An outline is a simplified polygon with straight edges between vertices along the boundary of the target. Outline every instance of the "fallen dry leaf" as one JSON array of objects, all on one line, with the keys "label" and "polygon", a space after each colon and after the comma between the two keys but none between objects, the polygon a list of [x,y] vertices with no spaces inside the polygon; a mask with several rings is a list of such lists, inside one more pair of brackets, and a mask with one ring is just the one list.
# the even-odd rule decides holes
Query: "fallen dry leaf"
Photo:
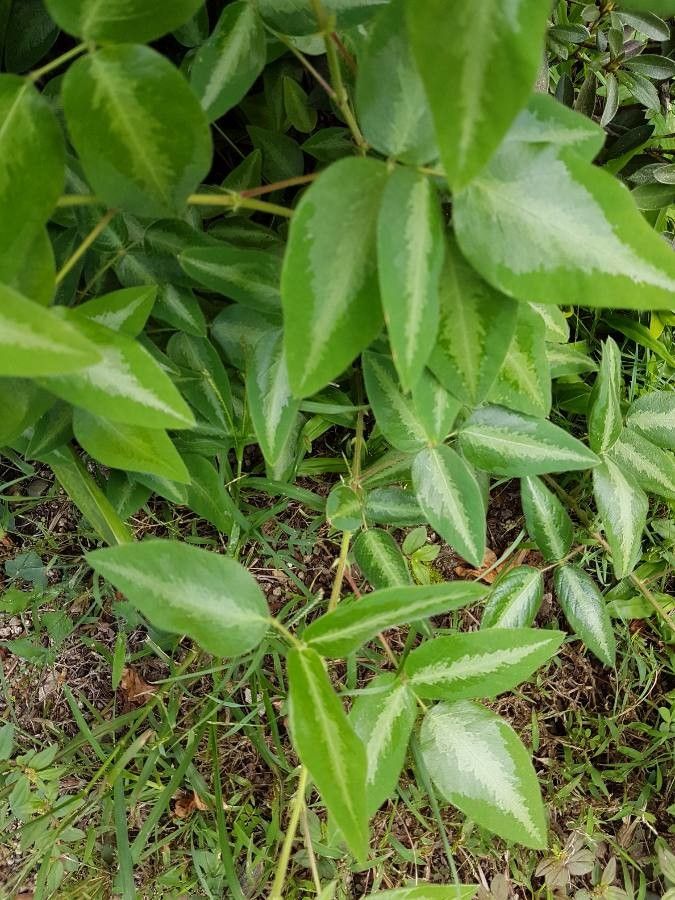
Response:
[{"label": "fallen dry leaf", "polygon": [[490,568],[496,563],[497,557],[493,550],[487,547],[481,568],[476,569],[467,567],[460,565],[455,567],[454,572],[459,578],[475,579],[479,579],[488,584],[492,584],[500,574],[504,571],[522,564],[528,556],[530,552],[529,550],[520,550],[515,555],[505,560],[493,569]]},{"label": "fallen dry leaf", "polygon": [[194,811],[205,811],[208,807],[194,791],[190,794],[181,792],[175,801],[173,813],[176,817],[181,819],[188,818]]},{"label": "fallen dry leaf", "polygon": [[120,689],[126,699],[130,702],[146,702],[157,690],[157,686],[150,684],[143,679],[133,667],[130,666],[123,669],[120,684]]}]

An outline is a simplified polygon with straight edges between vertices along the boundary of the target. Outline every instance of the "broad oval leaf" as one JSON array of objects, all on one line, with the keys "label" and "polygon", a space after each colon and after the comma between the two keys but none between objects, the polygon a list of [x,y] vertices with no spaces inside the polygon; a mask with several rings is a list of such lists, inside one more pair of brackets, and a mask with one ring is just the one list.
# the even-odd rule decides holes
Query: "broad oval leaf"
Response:
[{"label": "broad oval leaf", "polygon": [[285,456],[286,445],[296,428],[300,402],[293,397],[290,388],[284,352],[283,335],[280,330],[274,330],[260,338],[252,354],[246,376],[246,386],[249,415],[266,462],[273,472]]},{"label": "broad oval leaf", "polygon": [[417,708],[415,697],[406,684],[391,673],[384,673],[372,679],[365,691],[356,698],[349,716],[350,723],[365,746],[367,766],[366,777],[366,802],[368,815],[372,815],[394,791],[404,764],[409,740],[416,716]]},{"label": "broad oval leaf", "polygon": [[266,59],[266,44],[264,27],[254,6],[244,0],[238,0],[224,9],[213,32],[199,48],[190,70],[190,82],[210,122],[217,119],[234,106],[243,98],[264,67]]},{"label": "broad oval leaf", "polygon": [[[76,323],[84,336],[95,346],[100,358],[97,362],[69,375],[57,375],[44,379],[44,386],[58,396],[95,414],[104,410],[107,419],[153,428],[186,428],[194,426],[194,418],[169,377],[146,349],[135,340],[121,333],[115,333],[109,329],[72,312],[69,318],[61,321]],[[40,313],[45,318],[45,310]]]},{"label": "broad oval leaf", "polygon": [[119,331],[133,337],[141,333],[152,310],[158,288],[154,285],[143,285],[143,286],[127,288],[111,292],[87,301],[77,306],[77,314],[87,318],[114,331]]},{"label": "broad oval leaf", "polygon": [[426,518],[419,505],[413,492],[396,486],[378,488],[368,491],[365,498],[364,515],[368,523],[404,526],[415,526],[425,522]]},{"label": "broad oval leaf", "polygon": [[288,701],[291,738],[302,763],[306,766],[319,791],[329,813],[334,819],[352,852],[363,863],[367,855],[369,838],[366,793],[366,754],[364,746],[351,725],[325,671],[321,657],[312,648],[290,649],[287,659],[289,690]]},{"label": "broad oval leaf", "polygon": [[431,115],[422,83],[413,59],[405,22],[405,0],[392,0],[377,16],[370,31],[367,44],[360,54],[356,84],[356,107],[360,126],[367,141],[382,154],[410,164],[422,164],[437,158],[438,154]]},{"label": "broad oval leaf", "polygon": [[554,584],[556,595],[567,620],[576,633],[594,655],[606,665],[613,666],[615,662],[615,640],[610,618],[605,601],[593,580],[580,568],[570,565],[557,567],[554,574]]},{"label": "broad oval leaf", "polygon": [[626,420],[628,425],[642,434],[653,443],[663,448],[675,450],[675,392],[662,390],[649,392],[636,400],[629,407]]},{"label": "broad oval leaf", "polygon": [[586,469],[599,464],[599,458],[581,442],[550,422],[496,406],[486,406],[474,412],[460,432],[460,444],[467,459],[478,468],[496,475],[509,476],[523,476],[555,472]]},{"label": "broad oval leaf", "polygon": [[[43,306],[49,306],[52,302],[56,288],[55,275],[56,277],[55,248],[45,227],[39,227],[35,232],[23,231],[20,237],[14,239],[7,237],[0,255],[0,283],[12,288],[25,297]],[[61,289],[65,291],[65,284]]]},{"label": "broad oval leaf", "polygon": [[437,194],[429,178],[409,168],[400,167],[390,176],[383,195],[377,230],[377,246],[379,281],[383,307],[394,360],[404,390],[410,390],[418,381],[434,345],[438,324],[438,288],[445,248],[443,226]]},{"label": "broad oval leaf", "polygon": [[326,502],[326,516],[331,525],[338,530],[351,532],[359,529],[362,523],[363,507],[361,495],[349,486],[345,484],[337,484],[331,491]]},{"label": "broad oval leaf", "polygon": [[364,576],[375,590],[412,583],[406,560],[396,542],[390,533],[381,529],[371,528],[361,532],[356,539],[353,546],[354,558]]},{"label": "broad oval leaf", "polygon": [[[637,210],[628,190],[607,172],[585,161],[573,152],[553,145],[506,141],[484,171],[455,200],[453,214],[457,237],[464,254],[488,282],[517,299],[566,305],[571,298],[588,305],[642,309],[670,309],[675,288],[675,260],[672,253]],[[551,214],[551,196],[556,198],[555,215]]]},{"label": "broad oval leaf", "polygon": [[528,533],[537,546],[546,561],[556,561],[564,558],[571,548],[573,537],[573,523],[559,499],[545,487],[541,480],[535,476],[521,477],[521,501]]},{"label": "broad oval leaf", "polygon": [[436,347],[432,350],[429,366],[441,383],[452,393],[467,404],[475,405],[485,398],[497,375],[508,350],[516,325],[518,304],[493,288],[478,275],[461,254],[454,238],[448,236],[445,262],[440,283],[440,320]]},{"label": "broad oval leaf", "polygon": [[407,8],[410,35],[417,65],[423,81],[433,116],[441,158],[449,184],[454,191],[463,187],[479,172],[494,152],[517,114],[528,100],[541,64],[549,7],[547,0],[520,0],[516,3],[505,4],[500,0],[482,0],[479,7],[465,3],[448,4],[446,0],[409,0]]},{"label": "broad oval leaf", "polygon": [[505,137],[507,141],[538,144],[547,143],[569,148],[591,163],[602,148],[606,137],[604,129],[590,118],[571,109],[553,97],[544,93],[536,92],[531,95],[525,108],[521,110]]},{"label": "broad oval leaf", "polygon": [[130,0],[63,0],[45,0],[48,11],[56,23],[65,31],[88,41],[115,42],[148,42],[174,30],[189,20],[202,4],[203,0]]},{"label": "broad oval leaf", "polygon": [[486,603],[481,621],[481,628],[520,628],[532,625],[543,600],[543,577],[540,571],[532,567],[523,565],[508,570],[493,586]]},{"label": "broad oval leaf", "polygon": [[442,445],[420,451],[413,460],[412,469],[413,484],[418,502],[435,531],[464,558],[476,566],[482,563],[485,552],[485,507],[480,487],[473,472],[464,460],[450,447]]},{"label": "broad oval leaf", "polygon": [[404,452],[413,452],[424,447],[430,442],[423,425],[417,416],[411,401],[402,394],[397,380],[396,371],[390,359],[381,354],[367,351],[362,354],[363,372],[368,398],[379,428],[389,443],[394,447]]},{"label": "broad oval leaf", "polygon": [[662,449],[643,437],[641,433],[630,428],[625,428],[609,453],[610,458],[645,491],[656,494],[670,500],[675,500],[675,459],[672,453]]},{"label": "broad oval leaf", "polygon": [[610,449],[619,437],[623,427],[620,392],[622,384],[621,369],[621,354],[617,344],[609,337],[603,345],[600,369],[591,396],[588,417],[589,442],[594,452],[601,453]]},{"label": "broad oval leaf", "polygon": [[474,582],[453,581],[444,584],[403,586],[378,590],[360,599],[342,603],[337,609],[313,621],[303,633],[303,639],[323,655],[333,658],[341,658],[356,650],[364,643],[386,629],[459,608],[475,602],[486,594],[486,587]]},{"label": "broad oval leaf", "polygon": [[277,253],[259,249],[243,249],[231,246],[223,245],[211,247],[189,247],[180,255],[180,263],[184,271],[198,282],[213,291],[263,313],[279,314],[281,310],[279,288],[281,262]]},{"label": "broad oval leaf", "polygon": [[297,396],[309,396],[336,377],[378,334],[382,321],[375,256],[376,226],[381,197],[387,180],[387,168],[383,163],[370,159],[348,158],[331,165],[305,192],[293,216],[281,279],[287,361],[292,389]]},{"label": "broad oval leaf", "polygon": [[488,628],[480,631],[434,638],[411,652],[405,661],[404,668],[410,688],[420,697],[453,700],[495,696],[513,688],[525,680],[557,651],[565,636],[562,632],[527,628]]},{"label": "broad oval leaf", "polygon": [[545,337],[545,325],[541,317],[527,304],[519,304],[515,331],[496,380],[489,391],[488,398],[491,402],[535,416],[545,417],[551,412],[551,372],[546,350]]},{"label": "broad oval leaf", "polygon": [[0,376],[19,376],[34,377],[76,372],[101,360],[100,348],[92,341],[86,329],[77,322],[64,319],[57,313],[25,298],[11,287],[0,285]]},{"label": "broad oval leaf", "polygon": [[73,417],[73,430],[78,443],[90,456],[107,466],[134,472],[148,472],[183,483],[189,482],[190,477],[184,463],[167,434],[164,430],[116,422],[92,414],[82,409],[75,409]]},{"label": "broad oval leaf", "polygon": [[593,470],[593,492],[605,535],[611,550],[613,567],[617,579],[623,578],[632,571],[640,558],[642,533],[646,525],[648,502],[646,495],[632,477],[624,472],[618,463],[605,456],[602,463]]},{"label": "broad oval leaf", "polygon": [[88,552],[85,558],[96,572],[114,585],[157,627],[173,633],[189,635],[208,652],[216,656],[234,656],[247,652],[259,644],[268,629],[269,615],[263,593],[251,574],[236,560],[178,541],[154,539]]},{"label": "broad oval leaf", "polygon": [[0,186],[0,204],[6,212],[0,219],[0,245],[4,255],[13,256],[12,246],[25,248],[49,217],[63,189],[65,177],[64,156],[64,142],[60,127],[48,103],[29,80],[15,75],[1,74],[0,79]]},{"label": "broad oval leaf", "polygon": [[470,701],[438,704],[427,713],[422,724],[420,739],[423,758],[430,775],[443,797],[480,825],[508,840],[518,842],[537,849],[546,847],[546,818],[537,778],[528,753],[511,727],[496,714]]},{"label": "broad oval leaf", "polygon": [[164,57],[147,47],[126,44],[106,47],[78,60],[69,68],[63,83],[63,102],[69,133],[92,188],[106,203],[143,217],[169,215],[181,211],[189,195],[206,175],[211,165],[212,146],[207,120],[195,96],[181,75]]}]

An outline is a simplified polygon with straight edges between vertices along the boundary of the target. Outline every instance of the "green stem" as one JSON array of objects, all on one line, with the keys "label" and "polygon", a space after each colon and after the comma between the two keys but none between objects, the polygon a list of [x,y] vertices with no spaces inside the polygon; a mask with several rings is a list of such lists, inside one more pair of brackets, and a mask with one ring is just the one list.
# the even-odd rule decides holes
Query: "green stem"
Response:
[{"label": "green stem", "polygon": [[106,228],[117,213],[117,210],[113,209],[107,211],[64,264],[55,277],[55,281],[56,285],[60,284],[63,280]]},{"label": "green stem", "polygon": [[76,206],[95,205],[103,205],[103,202],[99,198],[92,194],[65,194],[60,197],[56,203],[57,208],[64,208]]},{"label": "green stem", "polygon": [[32,81],[37,81],[44,75],[59,67],[63,64],[86,50],[88,46],[86,42],[82,42],[54,59],[40,68],[30,72],[27,77]]},{"label": "green stem", "polygon": [[306,184],[316,180],[321,173],[315,172],[303,175],[296,176],[272,183],[241,191],[239,196],[245,198],[250,198],[262,195],[294,186]]},{"label": "green stem", "polygon": [[345,531],[343,533],[339,558],[337,564],[336,574],[334,579],[327,609],[327,612],[331,612],[336,608],[339,601],[347,562],[347,558],[351,537],[351,532]]},{"label": "green stem", "polygon": [[293,214],[293,210],[287,207],[246,197],[237,193],[228,193],[224,194],[193,194],[189,196],[187,202],[191,205],[218,206],[229,207],[235,211],[239,209],[249,209],[290,218]]},{"label": "green stem", "polygon": [[305,792],[308,780],[308,771],[303,765],[300,769],[298,784],[291,810],[289,821],[284,840],[271,891],[268,900],[283,900],[283,887],[297,828],[305,802]]},{"label": "green stem", "polygon": [[279,620],[274,617],[270,617],[268,620],[269,624],[281,634],[295,649],[299,649],[303,647],[302,642],[297,639]]}]

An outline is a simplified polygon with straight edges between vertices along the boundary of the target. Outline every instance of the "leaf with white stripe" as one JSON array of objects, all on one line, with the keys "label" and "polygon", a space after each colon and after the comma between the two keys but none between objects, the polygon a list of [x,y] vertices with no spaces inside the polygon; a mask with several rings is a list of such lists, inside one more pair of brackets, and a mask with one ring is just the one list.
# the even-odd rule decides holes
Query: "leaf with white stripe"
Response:
[{"label": "leaf with white stripe", "polygon": [[593,654],[606,665],[613,666],[615,662],[615,639],[607,606],[603,597],[593,580],[580,568],[570,565],[557,567],[554,574],[554,586],[557,598],[568,622],[575,632]]},{"label": "leaf with white stripe", "polygon": [[542,318],[545,326],[545,341],[558,344],[566,344],[569,340],[570,334],[568,320],[560,308],[553,305],[547,304],[529,303],[530,307]]},{"label": "leaf with white stripe", "polygon": [[154,429],[112,421],[77,408],[73,412],[73,431],[80,446],[92,457],[108,467],[135,472],[148,472],[185,484],[191,480],[184,463],[164,429]]},{"label": "leaf with white stripe", "polygon": [[[468,187],[454,198],[453,217],[458,243],[469,260],[491,285],[518,299],[565,305],[573,298],[582,298],[586,305],[640,309],[671,309],[675,280],[675,261],[673,254],[638,211],[628,191],[614,176],[559,145],[505,141],[487,166]],[[551,197],[556,197],[555,215],[551,214]]]},{"label": "leaf with white stripe", "polygon": [[551,407],[551,373],[546,351],[545,336],[545,325],[541,317],[526,304],[519,304],[515,331],[498,375],[488,394],[488,401],[535,416],[544,417],[549,414]]},{"label": "leaf with white stripe", "polygon": [[515,117],[528,100],[541,64],[549,6],[541,0],[517,0],[507,3],[497,0],[482,0],[479,6],[459,2],[449,7],[446,0],[415,0],[408,4],[408,22],[414,54],[432,111],[441,158],[450,187],[455,191],[467,184],[486,163],[501,141]]},{"label": "leaf with white stripe", "polygon": [[400,390],[394,365],[388,357],[371,351],[367,351],[362,354],[364,380],[369,402],[379,428],[386,439],[393,447],[404,452],[413,452],[427,445],[429,441],[423,425],[417,416],[413,404]]},{"label": "leaf with white stripe", "polygon": [[332,658],[341,658],[356,650],[363,644],[386,629],[461,608],[478,601],[485,595],[488,588],[475,582],[455,581],[441,584],[393,587],[376,591],[360,599],[344,602],[335,610],[313,621],[303,633],[303,639],[323,655]]},{"label": "leaf with white stripe", "polygon": [[526,680],[557,651],[565,636],[562,632],[527,628],[488,628],[480,631],[437,637],[414,649],[406,659],[404,666],[410,688],[421,698],[456,700],[495,696],[511,689]]},{"label": "leaf with white stripe", "polygon": [[219,355],[208,339],[178,332],[172,336],[167,345],[167,353],[173,362],[180,366],[185,376],[181,383],[183,393],[190,403],[209,423],[218,427],[227,435],[234,435],[236,431],[232,393],[228,375]]},{"label": "leaf with white stripe", "polygon": [[9,286],[0,285],[0,376],[45,376],[82,370],[100,358],[99,348],[90,339],[85,328],[81,327],[79,322],[64,319],[56,312],[24,297]]},{"label": "leaf with white stripe", "polygon": [[425,163],[438,158],[432,119],[422,83],[413,59],[405,22],[405,0],[392,0],[377,16],[369,32],[367,42],[359,55],[355,100],[359,123],[367,142],[384,155],[412,165]]},{"label": "leaf with white stripe", "polygon": [[245,532],[249,525],[237,508],[224,485],[225,479],[209,459],[196,453],[184,453],[183,458],[190,477],[184,504],[199,516],[212,524],[223,534],[227,535],[231,533],[234,519]]},{"label": "leaf with white stripe", "polygon": [[416,884],[415,886],[383,891],[377,891],[368,895],[379,900],[472,900],[478,889],[478,885],[467,885],[451,884],[445,885],[433,884]]},{"label": "leaf with white stripe", "polygon": [[621,410],[621,389],[622,385],[621,368],[621,354],[618,345],[609,337],[603,344],[600,369],[595,382],[589,404],[588,421],[589,444],[596,453],[605,452],[612,447],[620,435],[623,425]]},{"label": "leaf with white stripe", "polygon": [[378,220],[377,245],[379,281],[385,318],[394,360],[403,388],[408,391],[417,383],[435,342],[439,312],[438,288],[445,247],[444,230],[437,193],[429,178],[409,168],[399,167],[390,177],[384,192]]},{"label": "leaf with white stripe", "polygon": [[546,561],[556,561],[562,559],[569,551],[572,544],[574,531],[572,521],[558,498],[544,486],[543,482],[535,476],[521,477],[521,501],[528,533],[537,546]]},{"label": "leaf with white stripe", "polygon": [[87,318],[114,331],[120,331],[134,338],[141,333],[153,308],[158,287],[154,285],[143,285],[141,286],[122,289],[92,299],[75,307],[77,314]]},{"label": "leaf with white stripe", "polygon": [[281,262],[278,254],[267,250],[235,247],[227,245],[205,247],[201,246],[188,247],[180,255],[179,262],[184,271],[198,283],[215,292],[263,313],[280,314],[279,282],[281,269]]},{"label": "leaf with white stripe", "polygon": [[95,551],[86,554],[86,559],[95,571],[115,586],[158,628],[177,634],[187,634],[214,656],[236,656],[258,646],[268,629],[269,615],[262,591],[251,574],[234,559],[178,541],[153,539]]},{"label": "leaf with white stripe", "polygon": [[675,391],[663,391],[649,392],[633,402],[629,408],[626,421],[630,427],[637,430],[653,443],[665,449],[675,450]]},{"label": "leaf with white stripe", "polygon": [[415,526],[425,522],[426,518],[419,505],[413,491],[394,486],[373,489],[366,494],[364,509],[365,518],[368,523],[404,526]]},{"label": "leaf with white stripe", "polygon": [[625,473],[632,477],[643,490],[671,500],[675,500],[675,458],[672,452],[662,449],[629,427],[624,429],[608,455]]},{"label": "leaf with white stripe", "polygon": [[443,442],[450,432],[462,407],[463,403],[449,392],[428,369],[424,369],[412,392],[411,397],[412,404],[415,414],[425,431],[429,444],[434,445]]},{"label": "leaf with white stripe", "polygon": [[546,347],[546,355],[550,369],[551,378],[558,378],[597,371],[597,364],[587,355],[588,345],[586,341],[549,344]]},{"label": "leaf with white stripe", "polygon": [[432,350],[429,366],[441,383],[462,401],[474,405],[485,398],[500,369],[515,330],[518,306],[514,301],[497,291],[481,278],[463,257],[453,237],[448,234],[445,261],[439,288],[440,319],[436,346]]},{"label": "leaf with white stripe", "polygon": [[381,529],[371,528],[361,532],[354,542],[353,549],[354,558],[361,572],[375,590],[399,585],[412,584],[411,578],[406,560],[393,537],[390,533]]},{"label": "leaf with white stripe", "polygon": [[406,684],[391,673],[385,673],[374,678],[368,685],[365,691],[357,696],[349,716],[350,723],[365,746],[367,763],[366,784],[367,811],[370,816],[393,794],[404,764],[409,740],[415,720],[417,709],[415,697]]},{"label": "leaf with white stripe", "polygon": [[468,464],[450,447],[442,445],[420,451],[414,458],[412,466],[412,476],[416,497],[434,530],[464,558],[477,567],[482,563],[485,552],[485,507],[481,490],[474,474]]},{"label": "leaf with white stripe", "polygon": [[[96,415],[104,410],[108,419],[151,428],[188,428],[194,426],[194,419],[190,410],[169,377],[146,349],[134,339],[79,316],[73,311],[68,314],[67,322],[77,323],[78,329],[99,352],[100,360],[70,375],[59,375],[43,379],[42,384],[53,393],[76,406],[80,406]],[[46,317],[47,310],[41,310],[41,316]]]},{"label": "leaf with white stripe", "polygon": [[333,487],[326,501],[326,517],[332,526],[341,531],[356,531],[361,527],[363,511],[362,496],[347,484],[339,483]]},{"label": "leaf with white stripe", "polygon": [[539,570],[529,566],[518,566],[507,571],[493,586],[485,606],[481,622],[481,628],[520,628],[532,625],[543,600],[543,576]]},{"label": "leaf with white stripe", "polygon": [[520,112],[504,138],[509,141],[538,144],[549,143],[571,148],[579,155],[591,163],[602,149],[605,139],[604,129],[584,115],[571,109],[551,96],[540,92],[531,93],[526,107]]},{"label": "leaf with white stripe", "polygon": [[148,42],[174,30],[188,21],[204,0],[172,0],[168,3],[163,0],[46,0],[46,6],[52,18],[64,31],[89,41],[114,42]]},{"label": "leaf with white stripe", "polygon": [[604,457],[602,464],[593,470],[593,492],[605,535],[611,550],[613,567],[617,579],[623,578],[632,571],[640,558],[642,533],[646,525],[648,506],[647,497],[635,480],[610,458]]},{"label": "leaf with white stripe", "polygon": [[289,689],[288,703],[291,739],[300,759],[307,768],[330,814],[339,828],[350,849],[360,862],[364,862],[367,855],[369,839],[366,793],[366,752],[363,744],[349,722],[340,701],[331,684],[319,655],[311,648],[291,649],[287,658]]},{"label": "leaf with white stripe", "polygon": [[190,289],[165,284],[158,287],[156,300],[153,309],[153,318],[171,325],[175,328],[193,336],[205,337],[207,332],[205,318],[197,298]]},{"label": "leaf with white stripe", "polygon": [[238,103],[245,95],[264,67],[266,60],[266,42],[263,24],[254,6],[244,0],[239,0],[225,7],[211,35],[199,48],[190,69],[190,83],[210,121],[217,119]]},{"label": "leaf with white stripe", "polygon": [[291,394],[284,352],[282,330],[274,330],[263,336],[254,347],[246,377],[246,385],[249,414],[261,449],[267,464],[273,471],[282,459],[290,436],[295,429],[300,403]]},{"label": "leaf with white stripe", "polygon": [[536,849],[543,849],[546,845],[546,816],[540,793],[538,780],[527,751],[511,727],[493,712],[469,701],[438,704],[427,713],[422,724],[420,739],[423,758],[432,779],[442,796],[481,826],[510,841],[514,841]]},{"label": "leaf with white stripe", "polygon": [[465,457],[476,467],[497,475],[513,477],[585,469],[598,465],[599,458],[582,443],[562,429],[547,421],[497,406],[486,406],[475,411],[460,431],[460,444]]},{"label": "leaf with white stripe", "polygon": [[292,389],[297,396],[311,395],[339,375],[378,334],[382,323],[376,260],[376,228],[381,198],[388,176],[386,164],[372,159],[349,157],[330,165],[303,195],[292,218],[281,280],[287,361]]}]

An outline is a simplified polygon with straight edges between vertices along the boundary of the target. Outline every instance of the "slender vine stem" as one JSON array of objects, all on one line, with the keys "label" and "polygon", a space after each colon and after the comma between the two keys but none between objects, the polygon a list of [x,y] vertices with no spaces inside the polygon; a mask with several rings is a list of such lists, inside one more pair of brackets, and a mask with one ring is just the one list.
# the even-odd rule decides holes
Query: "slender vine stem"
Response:
[{"label": "slender vine stem", "polygon": [[315,180],[321,173],[315,172],[304,175],[296,176],[269,184],[241,191],[239,197],[248,198],[259,196],[289,187],[306,184]]},{"label": "slender vine stem", "polygon": [[66,261],[55,277],[55,281],[56,285],[60,284],[63,280],[106,228],[117,213],[117,209],[111,209],[106,212],[73,253]]},{"label": "slender vine stem", "polygon": [[268,900],[283,900],[283,887],[298,824],[305,802],[305,792],[308,780],[308,772],[305,766],[301,766],[299,774],[298,784],[291,809],[290,817],[270,894]]},{"label": "slender vine stem", "polygon": [[334,611],[337,606],[339,601],[347,563],[347,557],[349,549],[351,537],[351,532],[344,531],[342,537],[340,552],[337,563],[336,574],[334,579],[327,609],[328,613]]},{"label": "slender vine stem", "polygon": [[82,42],[39,68],[30,72],[27,77],[33,82],[38,80],[46,74],[59,67],[66,62],[85,51],[89,45],[85,42]]},{"label": "slender vine stem", "polygon": [[99,204],[103,206],[103,202],[99,198],[92,194],[65,194],[58,199],[56,204],[57,208],[65,208],[77,206],[95,205]]},{"label": "slender vine stem", "polygon": [[221,206],[231,208],[235,211],[242,208],[254,210],[288,218],[292,216],[293,210],[287,207],[250,198],[238,193],[208,194],[201,194],[197,193],[189,196],[187,201],[189,205],[206,206]]}]

